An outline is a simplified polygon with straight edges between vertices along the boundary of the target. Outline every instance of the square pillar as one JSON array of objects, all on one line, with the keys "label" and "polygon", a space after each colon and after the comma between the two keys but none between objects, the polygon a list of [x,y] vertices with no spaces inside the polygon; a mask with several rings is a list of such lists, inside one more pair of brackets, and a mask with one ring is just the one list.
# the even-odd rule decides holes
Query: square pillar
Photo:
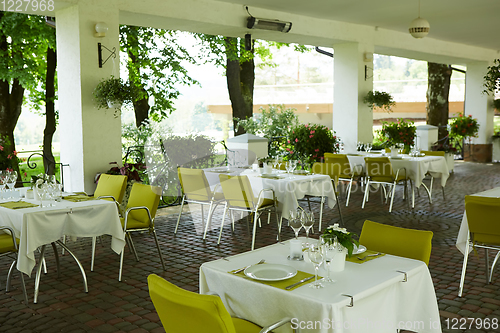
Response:
[{"label": "square pillar", "polygon": [[478,120],[479,128],[478,137],[472,139],[472,146],[468,146],[464,147],[467,159],[480,162],[491,162],[492,154],[492,139],[494,127],[494,118],[493,97],[482,93],[484,89],[484,75],[487,73],[488,62],[474,62],[472,63],[467,63],[465,86],[465,106],[464,115],[470,115]]},{"label": "square pillar", "polygon": [[[57,54],[59,125],[61,148],[61,162],[70,166],[64,168],[64,179],[66,191],[84,191],[90,194],[94,192],[95,187],[94,178],[97,172],[107,171],[110,167],[109,162],[121,162],[121,117],[115,117],[113,110],[98,110],[94,103],[92,94],[94,89],[100,80],[112,76],[119,77],[119,9],[105,3],[92,1],[79,1],[76,5],[62,9],[56,12],[56,30]],[[99,69],[97,46],[99,42],[110,49],[116,48],[116,59],[111,59]],[[109,29],[105,37],[100,38],[94,37],[95,25],[98,21],[108,24]],[[103,53],[104,60],[110,53]]]},{"label": "square pillar", "polygon": [[356,151],[356,141],[368,142],[372,142],[373,138],[373,111],[363,103],[363,99],[369,91],[373,89],[373,58],[368,56],[371,60],[366,61],[365,53],[369,55],[373,55],[373,45],[368,45],[356,43],[348,43],[344,44],[339,44],[334,46],[334,92],[333,115],[333,128],[343,141],[347,151]]}]

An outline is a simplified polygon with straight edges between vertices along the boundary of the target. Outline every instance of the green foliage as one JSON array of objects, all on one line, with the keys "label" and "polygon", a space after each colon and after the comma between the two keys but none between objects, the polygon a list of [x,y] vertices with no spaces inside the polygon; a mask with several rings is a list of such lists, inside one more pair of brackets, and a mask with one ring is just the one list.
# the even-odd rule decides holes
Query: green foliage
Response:
[{"label": "green foliage", "polygon": [[475,120],[471,115],[467,116],[460,113],[458,113],[456,117],[452,118],[449,124],[449,134],[451,138],[460,139],[470,137],[477,137],[479,129],[479,125],[476,118]]},{"label": "green foliage", "polygon": [[339,151],[340,138],[336,137],[335,132],[325,126],[318,124],[312,124],[301,124],[293,128],[289,138],[287,142],[289,146],[286,149],[289,159],[307,160],[309,162],[316,161],[320,161],[325,152],[333,153]]},{"label": "green foliage", "polygon": [[0,135],[0,170],[13,170],[15,167],[19,162],[16,151],[11,152],[5,147],[7,147],[11,146],[11,142],[7,136],[1,137]]},{"label": "green foliage", "polygon": [[488,70],[485,76],[484,77],[484,81],[483,85],[485,89],[484,88],[483,93],[488,94],[489,96],[490,92],[493,96],[496,92],[500,91],[500,59],[495,59],[494,61],[494,65],[490,66],[488,66]]},{"label": "green foliage", "polygon": [[120,25],[120,50],[128,55],[126,66],[129,72],[130,85],[135,88],[137,99],[153,98],[155,103],[150,103],[149,118],[155,121],[160,121],[166,117],[175,110],[174,102],[180,95],[177,85],[199,85],[199,82],[192,78],[183,64],[196,64],[195,59],[189,55],[188,51],[177,42],[180,32],[176,31],[133,26]]},{"label": "green foliage", "polygon": [[391,107],[395,106],[395,102],[390,94],[386,92],[374,91],[369,91],[365,97],[363,98],[363,102],[368,106],[373,109],[374,107],[378,107],[388,112],[392,112]]},{"label": "green foliage", "polygon": [[242,120],[238,118],[234,118],[237,122],[237,126],[241,126],[247,133],[264,136],[270,140],[275,138],[272,142],[268,154],[272,156],[283,153],[283,145],[291,133],[292,128],[298,125],[298,117],[294,114],[295,109],[289,108],[285,110],[284,105],[269,105],[269,111],[261,107],[261,116],[254,115],[254,117]]},{"label": "green foliage", "polygon": [[359,242],[353,237],[357,237],[357,235],[351,232],[349,232],[344,228],[340,228],[338,223],[333,225],[334,226],[329,226],[321,235],[321,237],[326,243],[331,245],[335,245],[336,243],[341,245],[348,250],[348,257],[351,257],[354,249],[354,244],[359,247]]},{"label": "green foliage", "polygon": [[390,147],[396,144],[403,144],[407,147],[413,145],[416,133],[416,128],[413,121],[408,121],[404,119],[400,118],[397,122],[382,122],[382,128],[380,132],[381,136],[385,138],[385,143],[386,147]]},{"label": "green foliage", "polygon": [[124,82],[121,78],[116,78],[113,76],[107,79],[102,79],[95,88],[93,92],[94,101],[99,109],[105,108],[109,108],[108,102],[114,102],[118,103],[123,104],[131,103],[134,99],[133,95],[132,90],[128,82]]},{"label": "green foliage", "polygon": [[500,99],[495,99],[493,102],[493,104],[494,108],[498,111],[500,111]]}]

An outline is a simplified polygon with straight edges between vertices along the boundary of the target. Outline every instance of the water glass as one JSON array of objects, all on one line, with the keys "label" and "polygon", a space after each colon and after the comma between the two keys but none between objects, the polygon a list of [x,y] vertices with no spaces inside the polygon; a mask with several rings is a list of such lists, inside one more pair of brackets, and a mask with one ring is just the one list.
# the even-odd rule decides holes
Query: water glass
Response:
[{"label": "water glass", "polygon": [[308,243],[309,237],[308,239],[309,231],[313,226],[314,224],[314,215],[312,211],[304,211],[301,215],[301,222],[306,232],[306,236],[307,242],[306,244],[310,244]]},{"label": "water glass", "polygon": [[310,261],[313,263],[315,270],[315,282],[312,284],[310,284],[310,287],[316,289],[323,288],[323,286],[318,279],[318,272],[319,268],[323,262],[323,251],[321,245],[322,244],[317,243],[315,244],[310,244],[308,248],[308,253]]},{"label": "water glass", "polygon": [[322,238],[321,239],[322,246],[323,252],[323,258],[325,267],[327,274],[328,275],[321,280],[322,281],[327,283],[331,283],[335,281],[330,277],[330,264],[336,254],[337,250],[337,241],[335,240],[333,244],[331,244],[327,242]]},{"label": "water glass", "polygon": [[299,212],[296,210],[290,210],[289,215],[288,223],[290,227],[294,230],[296,239],[298,238],[298,234],[300,230],[302,227],[302,225],[300,217],[300,212]]}]

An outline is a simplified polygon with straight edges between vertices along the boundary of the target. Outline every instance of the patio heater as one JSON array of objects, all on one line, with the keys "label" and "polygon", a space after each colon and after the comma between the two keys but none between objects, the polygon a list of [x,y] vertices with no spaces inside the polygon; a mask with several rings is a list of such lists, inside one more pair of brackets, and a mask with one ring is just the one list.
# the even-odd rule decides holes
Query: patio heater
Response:
[{"label": "patio heater", "polygon": [[268,19],[258,18],[254,17],[249,13],[248,6],[245,6],[246,10],[250,17],[248,17],[247,22],[247,29],[257,29],[275,31],[286,33],[290,31],[293,23],[284,21]]}]

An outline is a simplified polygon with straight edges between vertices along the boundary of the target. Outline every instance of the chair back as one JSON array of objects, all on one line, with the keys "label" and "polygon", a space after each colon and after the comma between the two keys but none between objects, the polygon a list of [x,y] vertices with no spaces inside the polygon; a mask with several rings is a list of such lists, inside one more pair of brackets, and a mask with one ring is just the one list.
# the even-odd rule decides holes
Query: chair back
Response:
[{"label": "chair back", "polygon": [[155,274],[148,275],[149,294],[164,328],[166,333],[191,332],[218,333],[235,333],[234,325],[230,316],[224,305],[219,297],[214,295],[203,295],[181,289]]},{"label": "chair back", "polygon": [[178,174],[182,189],[183,189],[184,193],[189,200],[202,201],[210,201],[212,197],[212,193],[207,179],[205,175],[204,170],[200,169],[194,169],[178,167]]},{"label": "chair back", "polygon": [[440,156],[444,157],[445,156],[445,152],[443,151],[421,151],[421,153],[423,153],[427,156]]},{"label": "chair back", "polygon": [[428,266],[432,247],[431,241],[434,234],[430,231],[425,231],[396,227],[382,224],[366,220],[363,226],[359,240],[360,244],[364,245],[370,250],[398,256],[424,261]]},{"label": "chair back", "polygon": [[[127,176],[121,175],[117,175],[101,174],[95,191],[93,196],[96,198],[100,196],[113,196],[118,203],[122,202],[125,192],[127,184]],[[111,200],[109,197],[105,200]]]},{"label": "chair back", "polygon": [[[134,183],[131,190],[127,205],[127,209],[133,207],[140,207],[142,206],[147,207],[151,215],[151,219],[154,220],[159,203],[162,192],[161,187],[154,186],[143,184],[138,183]],[[137,221],[145,223],[146,226],[149,225],[149,218],[145,210],[134,210],[129,213],[129,217]]]},{"label": "chair back", "polygon": [[495,197],[465,196],[465,208],[469,229],[472,235],[472,241],[496,245],[500,245],[500,224],[497,222],[500,215],[500,198]]},{"label": "chair back", "polygon": [[340,168],[339,170],[339,174],[341,178],[350,177],[352,172],[351,171],[350,163],[346,154],[339,154],[325,153],[324,155],[325,163],[331,163],[338,164]]},{"label": "chair back", "polygon": [[315,162],[312,167],[312,172],[318,174],[322,174],[330,176],[331,179],[335,181],[335,185],[336,183],[337,185],[340,174],[341,167],[340,164],[334,163],[325,163]]},{"label": "chair back", "polygon": [[220,174],[219,177],[224,196],[229,205],[233,207],[243,208],[254,209],[257,203],[255,203],[255,197],[252,190],[250,182],[247,176],[232,176],[224,174]]},{"label": "chair back", "polygon": [[364,157],[365,162],[366,174],[372,181],[387,182],[394,182],[394,175],[392,165],[388,157]]},{"label": "chair back", "polygon": [[0,227],[0,254],[2,254],[10,252],[17,252],[18,247],[19,239],[15,238],[15,235],[13,229],[9,227],[4,226],[6,227]]}]

